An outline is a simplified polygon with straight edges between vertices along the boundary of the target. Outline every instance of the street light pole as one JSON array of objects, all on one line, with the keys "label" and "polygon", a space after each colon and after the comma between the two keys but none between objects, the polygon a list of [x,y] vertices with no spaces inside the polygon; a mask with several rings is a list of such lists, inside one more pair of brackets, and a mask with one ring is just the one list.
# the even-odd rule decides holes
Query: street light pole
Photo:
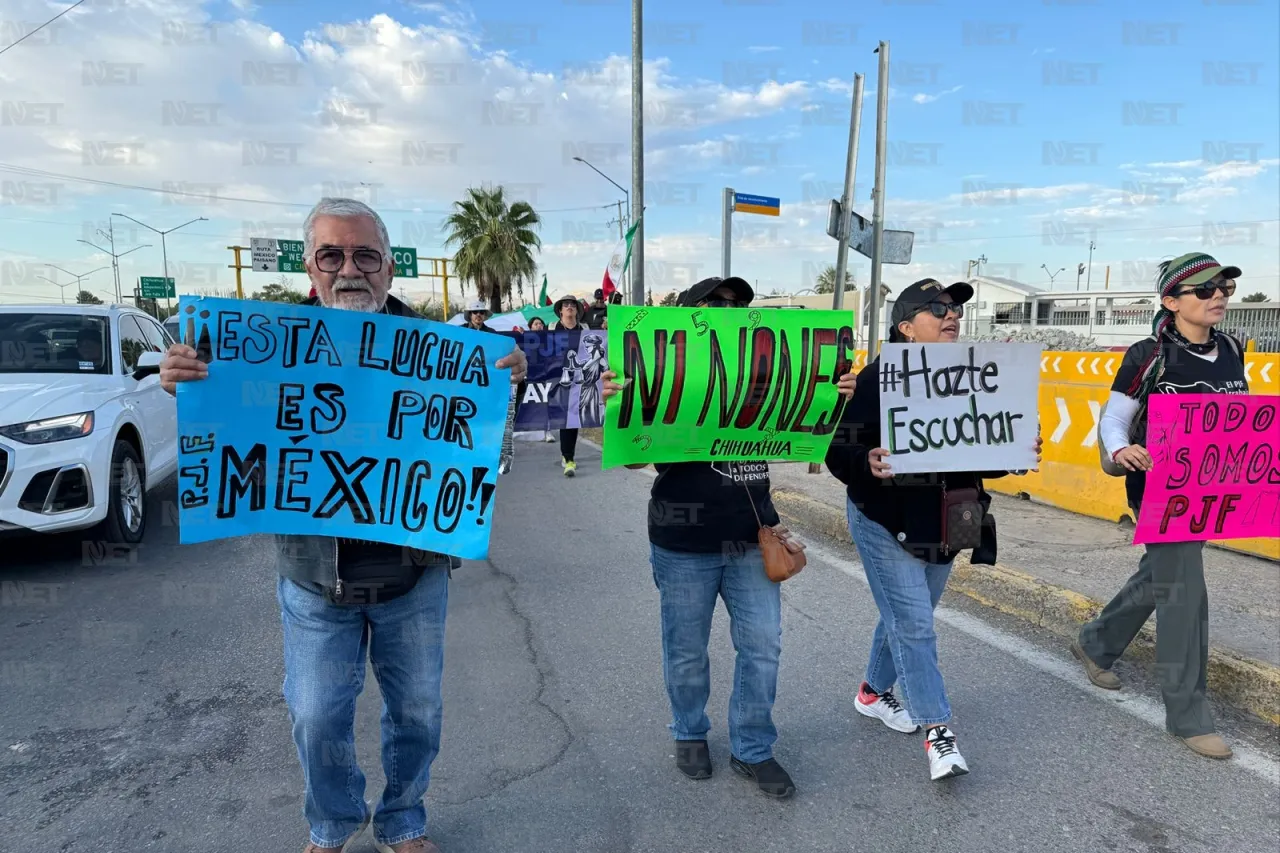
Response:
[{"label": "street light pole", "polygon": [[119,275],[119,258],[139,249],[151,247],[151,244],[144,244],[133,248],[121,253],[115,253],[114,248],[113,231],[110,235],[112,249],[108,250],[93,243],[82,239],[76,241],[88,245],[97,250],[106,254],[112,258],[112,266],[114,275],[115,293],[115,298],[117,303],[122,302],[122,298]]},{"label": "street light pole", "polygon": [[1055,288],[1055,276],[1066,270],[1065,267],[1060,269],[1055,272],[1049,270],[1046,264],[1042,264],[1042,269],[1044,269],[1050,278],[1051,286],[1051,291]]},{"label": "street light pole", "polygon": [[[167,234],[199,221],[209,221],[204,217],[199,217],[169,229],[162,231],[125,214],[113,212],[111,216],[120,216],[136,223],[160,235],[162,243],[163,274],[167,291],[169,279],[167,271],[167,249],[165,239]],[[166,315],[171,313],[171,301],[166,295]]]},{"label": "street light pole", "polygon": [[1089,246],[1089,258],[1087,270],[1086,285],[1086,291],[1090,290],[1091,286],[1091,273],[1092,255],[1096,247],[1096,242],[1091,239]]},{"label": "street light pole", "polygon": [[[55,265],[49,264],[50,268],[66,273],[76,279],[76,284],[78,293],[82,289],[81,282],[83,279],[99,271],[110,268],[104,266],[83,274],[76,274]],[[65,288],[63,291],[63,302],[65,305]],[[60,289],[66,287],[63,285],[59,284]],[[56,281],[52,283],[58,284]]]},{"label": "street light pole", "polygon": [[37,278],[39,278],[54,284],[60,288],[61,294],[61,300],[62,304],[66,305],[65,292],[65,288],[71,284],[71,283],[64,284],[60,283],[55,280],[42,275],[37,275]]},{"label": "street light pole", "polygon": [[[620,239],[624,238],[625,234],[631,223],[631,213],[630,192],[592,164],[581,157],[576,156],[571,159],[587,166],[623,193],[626,210],[624,221],[621,208],[619,214]],[[632,274],[630,265],[628,265],[625,277],[630,278]],[[618,202],[620,209],[624,202]]]}]

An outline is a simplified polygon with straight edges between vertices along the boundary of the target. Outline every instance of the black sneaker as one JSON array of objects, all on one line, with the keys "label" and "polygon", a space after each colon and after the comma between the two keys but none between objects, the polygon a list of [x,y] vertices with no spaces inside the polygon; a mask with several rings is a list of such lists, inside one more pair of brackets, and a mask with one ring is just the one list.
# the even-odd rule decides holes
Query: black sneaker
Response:
[{"label": "black sneaker", "polygon": [[742,777],[754,779],[761,792],[776,799],[786,799],[795,793],[795,785],[786,770],[773,758],[752,765],[731,756],[731,768]]},{"label": "black sneaker", "polygon": [[697,780],[706,779],[712,777],[712,765],[707,740],[679,740],[675,742],[676,754],[676,764],[679,770],[689,778]]}]

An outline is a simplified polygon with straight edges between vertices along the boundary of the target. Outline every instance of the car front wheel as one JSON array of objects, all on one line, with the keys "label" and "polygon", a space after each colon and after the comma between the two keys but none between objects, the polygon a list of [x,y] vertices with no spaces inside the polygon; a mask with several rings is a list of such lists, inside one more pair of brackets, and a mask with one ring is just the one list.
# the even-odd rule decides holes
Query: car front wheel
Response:
[{"label": "car front wheel", "polygon": [[142,541],[146,525],[146,505],[145,470],[134,447],[126,441],[116,440],[113,450],[110,472],[108,511],[102,530],[108,542],[120,544],[135,545]]}]

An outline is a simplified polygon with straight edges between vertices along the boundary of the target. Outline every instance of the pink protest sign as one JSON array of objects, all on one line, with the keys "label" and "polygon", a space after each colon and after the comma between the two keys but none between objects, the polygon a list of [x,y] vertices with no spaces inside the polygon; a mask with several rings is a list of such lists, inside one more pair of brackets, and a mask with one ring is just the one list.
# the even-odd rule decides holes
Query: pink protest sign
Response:
[{"label": "pink protest sign", "polygon": [[1154,466],[1148,474],[1134,544],[1277,537],[1280,527],[1280,396],[1213,394],[1158,394],[1150,396],[1148,447]]}]

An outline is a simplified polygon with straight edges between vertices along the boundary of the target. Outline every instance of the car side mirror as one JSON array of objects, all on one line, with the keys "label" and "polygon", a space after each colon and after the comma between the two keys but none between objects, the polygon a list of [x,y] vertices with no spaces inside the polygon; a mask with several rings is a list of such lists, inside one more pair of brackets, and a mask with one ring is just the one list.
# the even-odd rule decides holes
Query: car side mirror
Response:
[{"label": "car side mirror", "polygon": [[160,371],[160,365],[163,358],[163,353],[149,351],[140,354],[138,361],[132,376],[135,380],[140,381],[151,375],[158,375]]}]

